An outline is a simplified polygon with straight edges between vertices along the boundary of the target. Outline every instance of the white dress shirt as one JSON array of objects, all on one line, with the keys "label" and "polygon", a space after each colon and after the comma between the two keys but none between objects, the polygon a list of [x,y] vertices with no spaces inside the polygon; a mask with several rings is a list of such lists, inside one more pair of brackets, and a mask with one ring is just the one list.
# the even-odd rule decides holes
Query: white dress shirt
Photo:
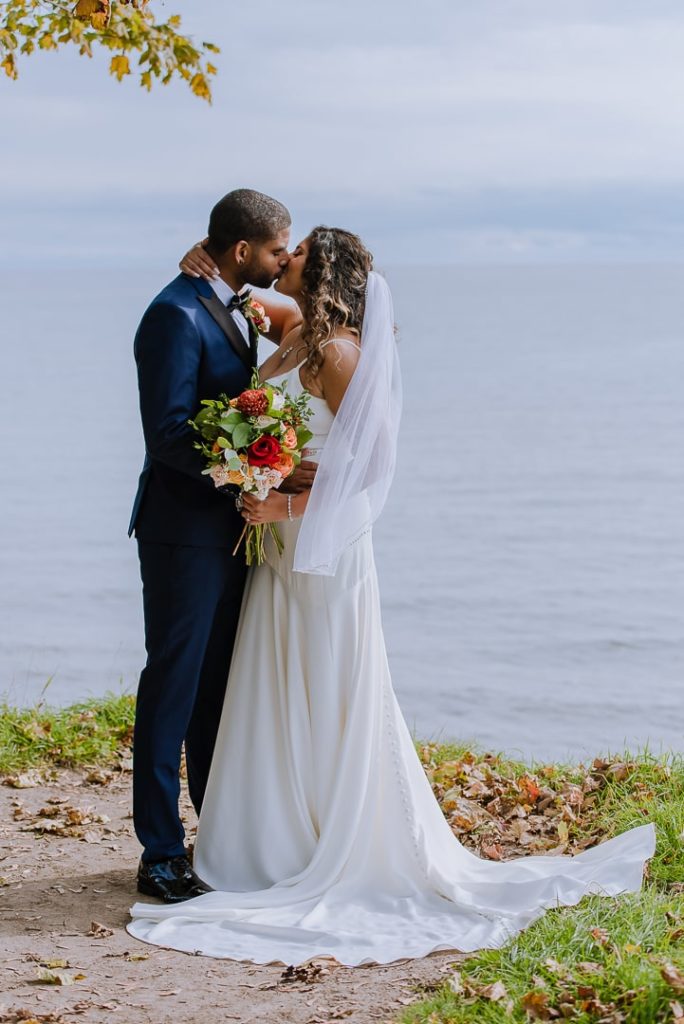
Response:
[{"label": "white dress shirt", "polygon": [[[231,287],[221,278],[217,278],[209,282],[213,290],[221,302],[227,306],[229,302],[235,293]],[[234,309],[230,314],[234,320],[248,344],[250,343],[249,327],[246,320],[241,311]]]}]

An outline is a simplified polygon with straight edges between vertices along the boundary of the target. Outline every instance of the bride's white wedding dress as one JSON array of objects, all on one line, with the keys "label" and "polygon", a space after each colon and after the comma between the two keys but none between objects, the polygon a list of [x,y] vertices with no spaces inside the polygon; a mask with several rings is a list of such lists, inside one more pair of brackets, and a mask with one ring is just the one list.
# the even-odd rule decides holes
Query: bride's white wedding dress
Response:
[{"label": "bride's white wedding dress", "polygon": [[[146,942],[188,952],[255,962],[299,963],[317,955],[330,955],[347,966],[421,956],[440,949],[467,951],[500,945],[551,907],[576,904],[585,893],[616,894],[640,889],[644,863],[654,852],[654,827],[644,824],[577,856],[531,856],[504,863],[484,861],[465,849],[451,831],[430,788],[393,692],[385,651],[371,532],[362,533],[343,553],[334,577],[293,572],[293,555],[300,522],[278,524],[286,547],[280,558],[271,545],[268,563],[250,571],[221,723],[195,847],[194,869],[215,891],[179,905],[134,904],[129,933]],[[311,449],[321,449],[334,418],[324,401],[313,397]],[[301,386],[298,368],[279,378],[293,395]]]}]

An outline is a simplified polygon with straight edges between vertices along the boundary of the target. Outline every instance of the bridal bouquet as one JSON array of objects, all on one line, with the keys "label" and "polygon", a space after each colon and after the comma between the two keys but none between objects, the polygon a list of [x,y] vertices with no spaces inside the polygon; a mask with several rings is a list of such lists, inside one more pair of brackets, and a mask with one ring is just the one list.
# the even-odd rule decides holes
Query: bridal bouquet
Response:
[{"label": "bridal bouquet", "polygon": [[[250,388],[231,400],[224,393],[216,400],[203,400],[201,410],[190,424],[199,435],[194,447],[201,451],[207,463],[203,473],[211,477],[216,487],[231,485],[239,488],[238,503],[241,493],[255,494],[259,500],[264,500],[272,488],[277,487],[290,475],[301,461],[302,449],[313,435],[305,426],[311,415],[308,392],[293,398],[281,386],[259,383],[258,371],[254,371]],[[269,530],[280,554],[284,548],[276,523],[246,525],[233,553],[237,550],[245,537],[247,565],[264,562],[265,530]]]}]

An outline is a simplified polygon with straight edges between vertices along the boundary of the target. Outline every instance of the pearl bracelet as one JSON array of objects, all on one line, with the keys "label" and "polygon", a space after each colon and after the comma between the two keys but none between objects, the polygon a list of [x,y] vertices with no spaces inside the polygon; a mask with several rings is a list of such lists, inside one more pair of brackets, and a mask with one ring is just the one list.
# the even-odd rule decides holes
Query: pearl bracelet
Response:
[{"label": "pearl bracelet", "polygon": [[289,521],[295,521],[292,513],[292,495],[287,493],[287,513]]}]

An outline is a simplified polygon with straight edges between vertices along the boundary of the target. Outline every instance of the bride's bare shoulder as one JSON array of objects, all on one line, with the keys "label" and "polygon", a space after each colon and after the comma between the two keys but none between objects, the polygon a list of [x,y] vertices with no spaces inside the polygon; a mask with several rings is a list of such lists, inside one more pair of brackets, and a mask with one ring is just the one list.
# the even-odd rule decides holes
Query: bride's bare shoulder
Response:
[{"label": "bride's bare shoulder", "polygon": [[323,357],[323,367],[327,367],[329,372],[343,368],[355,367],[360,355],[360,346],[358,336],[352,332],[338,332],[320,346]]}]

